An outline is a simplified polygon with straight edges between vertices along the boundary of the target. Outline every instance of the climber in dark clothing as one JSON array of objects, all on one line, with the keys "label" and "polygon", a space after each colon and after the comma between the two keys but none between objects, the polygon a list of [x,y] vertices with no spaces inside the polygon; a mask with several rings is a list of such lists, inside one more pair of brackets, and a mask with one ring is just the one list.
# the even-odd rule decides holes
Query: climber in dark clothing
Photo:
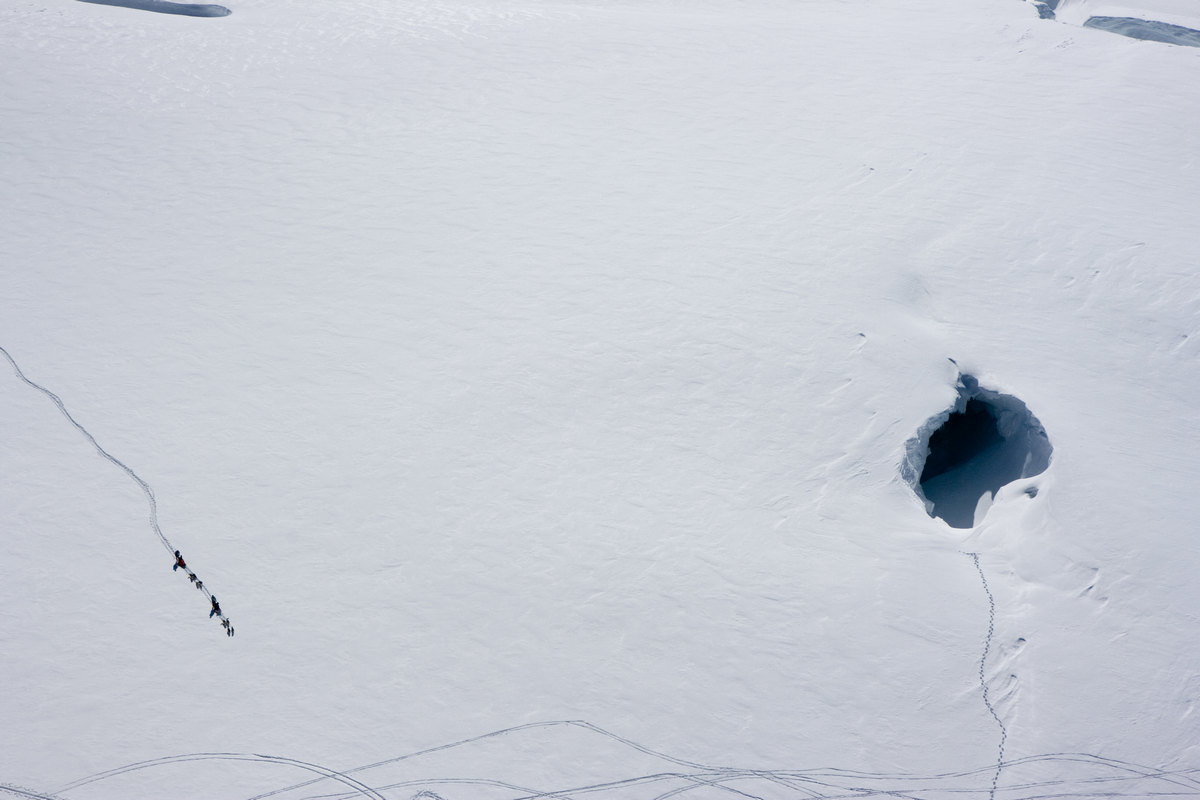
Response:
[{"label": "climber in dark clothing", "polygon": [[178,568],[182,567],[186,569],[186,563],[181,555],[179,550],[174,551],[175,559],[175,563],[173,567],[173,571],[177,570]]},{"label": "climber in dark clothing", "polygon": [[211,595],[211,601],[212,609],[210,613],[210,618],[215,615],[224,617],[217,599],[215,595]]}]

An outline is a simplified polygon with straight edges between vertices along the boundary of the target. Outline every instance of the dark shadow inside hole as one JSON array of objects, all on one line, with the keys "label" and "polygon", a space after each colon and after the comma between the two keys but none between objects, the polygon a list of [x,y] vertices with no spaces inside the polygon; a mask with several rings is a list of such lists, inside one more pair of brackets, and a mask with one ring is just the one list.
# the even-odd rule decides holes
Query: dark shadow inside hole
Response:
[{"label": "dark shadow inside hole", "polygon": [[1018,398],[981,388],[972,376],[964,375],[960,377],[958,400],[952,409],[931,419],[908,445],[908,452],[902,472],[931,515],[942,519],[953,528],[971,528],[979,521],[999,488],[1015,480],[1040,474],[1048,467],[1052,447],[1041,424]]},{"label": "dark shadow inside hole", "polygon": [[942,474],[963,466],[982,452],[1004,441],[997,428],[996,418],[987,404],[975,397],[968,401],[964,410],[951,414],[947,421],[930,436],[927,456],[920,480],[923,484]]}]

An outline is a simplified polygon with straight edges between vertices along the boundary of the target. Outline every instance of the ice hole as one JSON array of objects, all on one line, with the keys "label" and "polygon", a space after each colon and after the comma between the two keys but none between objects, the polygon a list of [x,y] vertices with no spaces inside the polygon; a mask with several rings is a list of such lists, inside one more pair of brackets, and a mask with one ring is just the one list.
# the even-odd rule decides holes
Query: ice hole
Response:
[{"label": "ice hole", "polygon": [[997,490],[1010,482],[1042,473],[1048,467],[1052,448],[1042,425],[1018,398],[981,388],[971,375],[961,375],[958,387],[959,395],[953,407],[930,419],[908,443],[902,473],[931,516],[942,519],[953,528],[970,528],[982,520]]},{"label": "ice hole", "polygon": [[108,5],[167,14],[182,15],[201,17],[220,17],[230,15],[231,11],[226,7],[214,4],[180,3],[169,0],[80,0],[88,3]]}]

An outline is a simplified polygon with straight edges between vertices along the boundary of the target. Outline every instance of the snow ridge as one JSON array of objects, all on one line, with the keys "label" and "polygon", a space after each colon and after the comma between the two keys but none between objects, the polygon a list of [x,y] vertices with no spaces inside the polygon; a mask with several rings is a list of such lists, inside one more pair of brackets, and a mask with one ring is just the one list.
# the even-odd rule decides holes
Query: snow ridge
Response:
[{"label": "snow ridge", "polygon": [[994,800],[997,791],[999,778],[1004,765],[1004,755],[1007,737],[1007,729],[991,701],[985,671],[995,629],[995,601],[990,589],[980,562],[979,554],[975,552],[965,553],[971,558],[981,579],[982,586],[987,597],[989,609],[988,629],[979,665],[979,675],[984,703],[989,713],[996,722],[1000,730],[1000,738],[996,765],[988,800]]},{"label": "snow ridge", "polygon": [[[103,448],[91,433],[70,414],[61,398],[53,392],[28,378],[23,372],[13,357],[4,347],[0,346],[0,351],[11,365],[17,377],[26,384],[47,396],[59,409],[67,419],[95,448],[99,454],[122,470],[137,483],[147,497],[150,509],[149,521],[154,531],[167,551],[173,554],[176,549],[163,532],[158,521],[156,498],[152,487],[131,468]],[[202,584],[198,586],[211,601],[212,592]]]}]

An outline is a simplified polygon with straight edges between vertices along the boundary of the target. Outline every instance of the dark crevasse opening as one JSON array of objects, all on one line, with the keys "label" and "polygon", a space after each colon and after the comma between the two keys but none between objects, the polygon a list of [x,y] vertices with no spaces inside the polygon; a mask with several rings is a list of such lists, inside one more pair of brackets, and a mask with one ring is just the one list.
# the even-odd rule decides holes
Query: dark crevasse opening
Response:
[{"label": "dark crevasse opening", "polygon": [[971,528],[981,520],[997,490],[1009,482],[1039,474],[1048,467],[1052,448],[1042,425],[1019,399],[980,387],[972,376],[961,375],[958,388],[959,395],[953,407],[930,419],[908,444],[902,475],[925,504],[927,512],[956,528]]},{"label": "dark crevasse opening", "polygon": [[180,3],[169,0],[80,0],[88,3],[108,5],[167,14],[192,16],[197,17],[221,17],[230,15],[230,9],[221,5],[193,3]]},{"label": "dark crevasse opening", "polygon": [[1084,23],[1084,27],[1104,30],[1136,39],[1183,46],[1200,47],[1200,30],[1193,29],[1158,21],[1124,17],[1092,16]]},{"label": "dark crevasse opening", "polygon": [[955,412],[929,437],[927,457],[920,477],[920,483],[924,484],[941,475],[961,467],[983,452],[1002,442],[1004,438],[999,434],[996,417],[987,403],[976,398],[971,398],[962,412]]}]

